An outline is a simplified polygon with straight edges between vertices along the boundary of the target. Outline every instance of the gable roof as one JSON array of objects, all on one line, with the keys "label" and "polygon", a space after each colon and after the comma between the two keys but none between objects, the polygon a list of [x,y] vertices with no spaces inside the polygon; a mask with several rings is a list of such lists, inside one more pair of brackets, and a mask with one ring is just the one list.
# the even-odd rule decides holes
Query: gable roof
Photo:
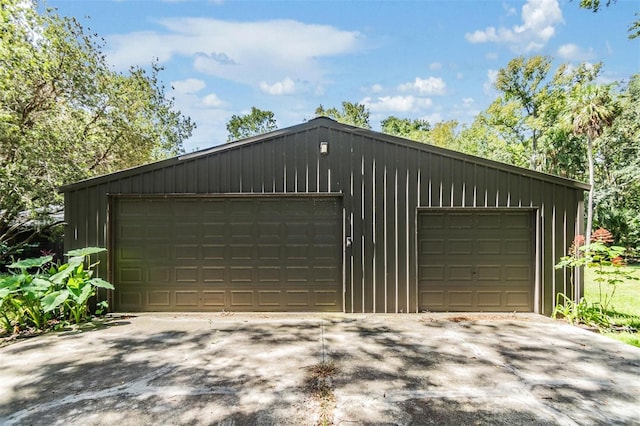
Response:
[{"label": "gable roof", "polygon": [[471,155],[456,151],[395,136],[338,122],[327,117],[318,117],[306,122],[267,133],[181,155],[161,161],[146,164],[83,180],[59,187],[59,191],[63,193],[127,177],[173,166],[185,162],[260,142],[317,128],[327,128],[351,134],[355,134],[383,142],[414,148],[425,152],[429,152],[464,161],[497,169],[544,181],[560,184],[574,188],[589,190],[589,185],[578,181],[546,173],[536,171]]}]

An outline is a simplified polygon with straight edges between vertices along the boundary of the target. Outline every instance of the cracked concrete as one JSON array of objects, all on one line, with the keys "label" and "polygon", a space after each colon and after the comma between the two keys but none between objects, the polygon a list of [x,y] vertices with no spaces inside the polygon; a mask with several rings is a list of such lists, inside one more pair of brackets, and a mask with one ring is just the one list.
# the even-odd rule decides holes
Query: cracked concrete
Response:
[{"label": "cracked concrete", "polygon": [[219,424],[224,425],[317,424],[321,405],[304,389],[309,367],[325,362],[334,362],[338,372],[331,379],[335,401],[332,423],[342,425],[381,424],[470,424],[619,425],[640,424],[640,349],[538,315],[428,314],[397,315],[297,314],[145,314],[132,317],[116,317],[93,329],[52,333],[24,340],[0,348],[0,424],[63,425]]}]

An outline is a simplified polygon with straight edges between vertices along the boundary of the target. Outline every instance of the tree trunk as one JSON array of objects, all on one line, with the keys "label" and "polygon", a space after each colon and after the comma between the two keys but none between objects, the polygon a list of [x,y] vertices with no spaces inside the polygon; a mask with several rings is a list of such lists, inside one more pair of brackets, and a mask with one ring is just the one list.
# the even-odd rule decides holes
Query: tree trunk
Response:
[{"label": "tree trunk", "polygon": [[586,231],[585,244],[589,245],[591,236],[593,223],[593,206],[594,184],[594,171],[593,148],[593,143],[592,138],[588,136],[588,144],[587,149],[589,172],[589,180],[590,188],[588,196],[587,220]]}]

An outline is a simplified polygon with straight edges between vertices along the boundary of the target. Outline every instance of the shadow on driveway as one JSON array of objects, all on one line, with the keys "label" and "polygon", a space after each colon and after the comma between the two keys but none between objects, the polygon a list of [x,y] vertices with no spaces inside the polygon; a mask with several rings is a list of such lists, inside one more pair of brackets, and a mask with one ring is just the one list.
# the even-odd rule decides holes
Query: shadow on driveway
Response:
[{"label": "shadow on driveway", "polygon": [[309,368],[324,363],[332,363],[337,369],[329,381],[333,403],[328,418],[339,425],[382,424],[507,424],[603,424],[640,424],[640,349],[536,315],[509,316],[385,315],[331,315],[239,314],[155,315],[147,314],[118,321],[119,325],[78,333],[52,333],[0,348],[0,424],[108,424],[129,425],[152,424],[221,424],[226,425],[317,424],[323,412],[322,403],[309,392]]}]

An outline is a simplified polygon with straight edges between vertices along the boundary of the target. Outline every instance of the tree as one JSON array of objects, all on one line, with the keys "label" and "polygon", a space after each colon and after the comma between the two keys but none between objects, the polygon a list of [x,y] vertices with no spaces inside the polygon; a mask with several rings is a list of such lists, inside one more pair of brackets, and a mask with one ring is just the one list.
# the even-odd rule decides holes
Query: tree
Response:
[{"label": "tree", "polygon": [[511,60],[506,67],[499,70],[495,83],[495,88],[504,94],[493,103],[494,115],[497,119],[496,124],[510,130],[519,143],[523,143],[530,153],[530,169],[539,170],[540,164],[538,142],[542,131],[540,120],[540,110],[548,92],[548,87],[545,81],[549,73],[551,65],[551,58],[546,56],[535,56],[528,58],[520,56]]},{"label": "tree", "polygon": [[61,210],[62,200],[56,189],[60,186],[78,180],[182,153],[182,141],[191,135],[195,124],[174,109],[173,100],[166,97],[158,76],[161,68],[152,63],[149,71],[134,66],[125,74],[111,70],[102,52],[104,45],[96,36],[89,33],[74,19],[59,16],[50,8],[41,14],[37,12],[37,4],[18,0],[4,0],[0,10],[0,262],[34,239],[40,231],[56,224],[50,213]]},{"label": "tree", "polygon": [[228,142],[266,133],[277,129],[277,125],[273,112],[259,109],[252,106],[250,114],[240,115],[233,115],[226,125],[228,133]]},{"label": "tree", "polygon": [[509,163],[520,166],[528,166],[519,160],[522,154],[529,156],[528,167],[537,170],[573,178],[582,178],[585,160],[584,151],[580,142],[567,127],[559,124],[566,108],[567,96],[576,84],[587,84],[597,77],[602,67],[602,63],[592,64],[583,63],[573,68],[566,64],[561,64],[552,76],[550,58],[535,56],[530,58],[519,57],[511,60],[507,66],[499,71],[496,81],[496,86],[502,93],[479,118],[477,125],[488,125],[493,130],[515,156],[511,158],[505,157]]},{"label": "tree", "polygon": [[381,129],[383,133],[406,138],[418,141],[422,141],[420,136],[430,131],[431,127],[427,120],[419,119],[398,118],[394,116],[390,116],[381,121]]},{"label": "tree", "polygon": [[315,116],[317,117],[324,116],[329,117],[339,122],[367,129],[371,129],[369,121],[369,111],[365,105],[344,101],[342,104],[342,111],[339,111],[335,108],[330,108],[325,110],[321,104],[315,111]]},{"label": "tree", "polygon": [[429,133],[429,143],[441,147],[459,151],[463,151],[460,145],[460,142],[457,136],[456,131],[459,125],[458,121],[454,120],[442,121],[435,124]]},{"label": "tree", "polygon": [[[598,12],[601,8],[603,3],[608,7],[612,4],[617,2],[617,0],[606,0],[606,2],[599,0],[580,0],[580,7],[586,9],[592,10],[594,13]],[[628,29],[629,36],[628,34],[629,39],[632,39],[640,37],[640,20],[637,19],[631,23]],[[640,16],[640,12],[636,12],[635,16]]]},{"label": "tree", "polygon": [[640,88],[640,74],[635,74],[618,96],[619,113],[610,127],[606,129],[600,139],[595,170],[596,191],[594,195],[594,228],[602,227],[611,231],[617,243],[630,248],[636,248],[640,254]]},{"label": "tree", "polygon": [[609,86],[592,84],[582,85],[578,84],[568,98],[567,113],[567,119],[575,136],[586,136],[587,142],[587,153],[589,172],[589,183],[591,187],[588,197],[587,215],[586,244],[590,244],[590,238],[593,225],[593,200],[595,183],[594,176],[594,141],[603,134],[605,128],[611,125],[617,113],[615,104],[611,96]]},{"label": "tree", "polygon": [[491,120],[488,116],[488,112],[483,112],[477,115],[472,124],[463,128],[457,136],[457,142],[458,150],[465,153],[509,164],[525,167],[528,165],[528,160],[522,144],[515,144],[507,143],[500,131],[494,126],[490,124]]}]

